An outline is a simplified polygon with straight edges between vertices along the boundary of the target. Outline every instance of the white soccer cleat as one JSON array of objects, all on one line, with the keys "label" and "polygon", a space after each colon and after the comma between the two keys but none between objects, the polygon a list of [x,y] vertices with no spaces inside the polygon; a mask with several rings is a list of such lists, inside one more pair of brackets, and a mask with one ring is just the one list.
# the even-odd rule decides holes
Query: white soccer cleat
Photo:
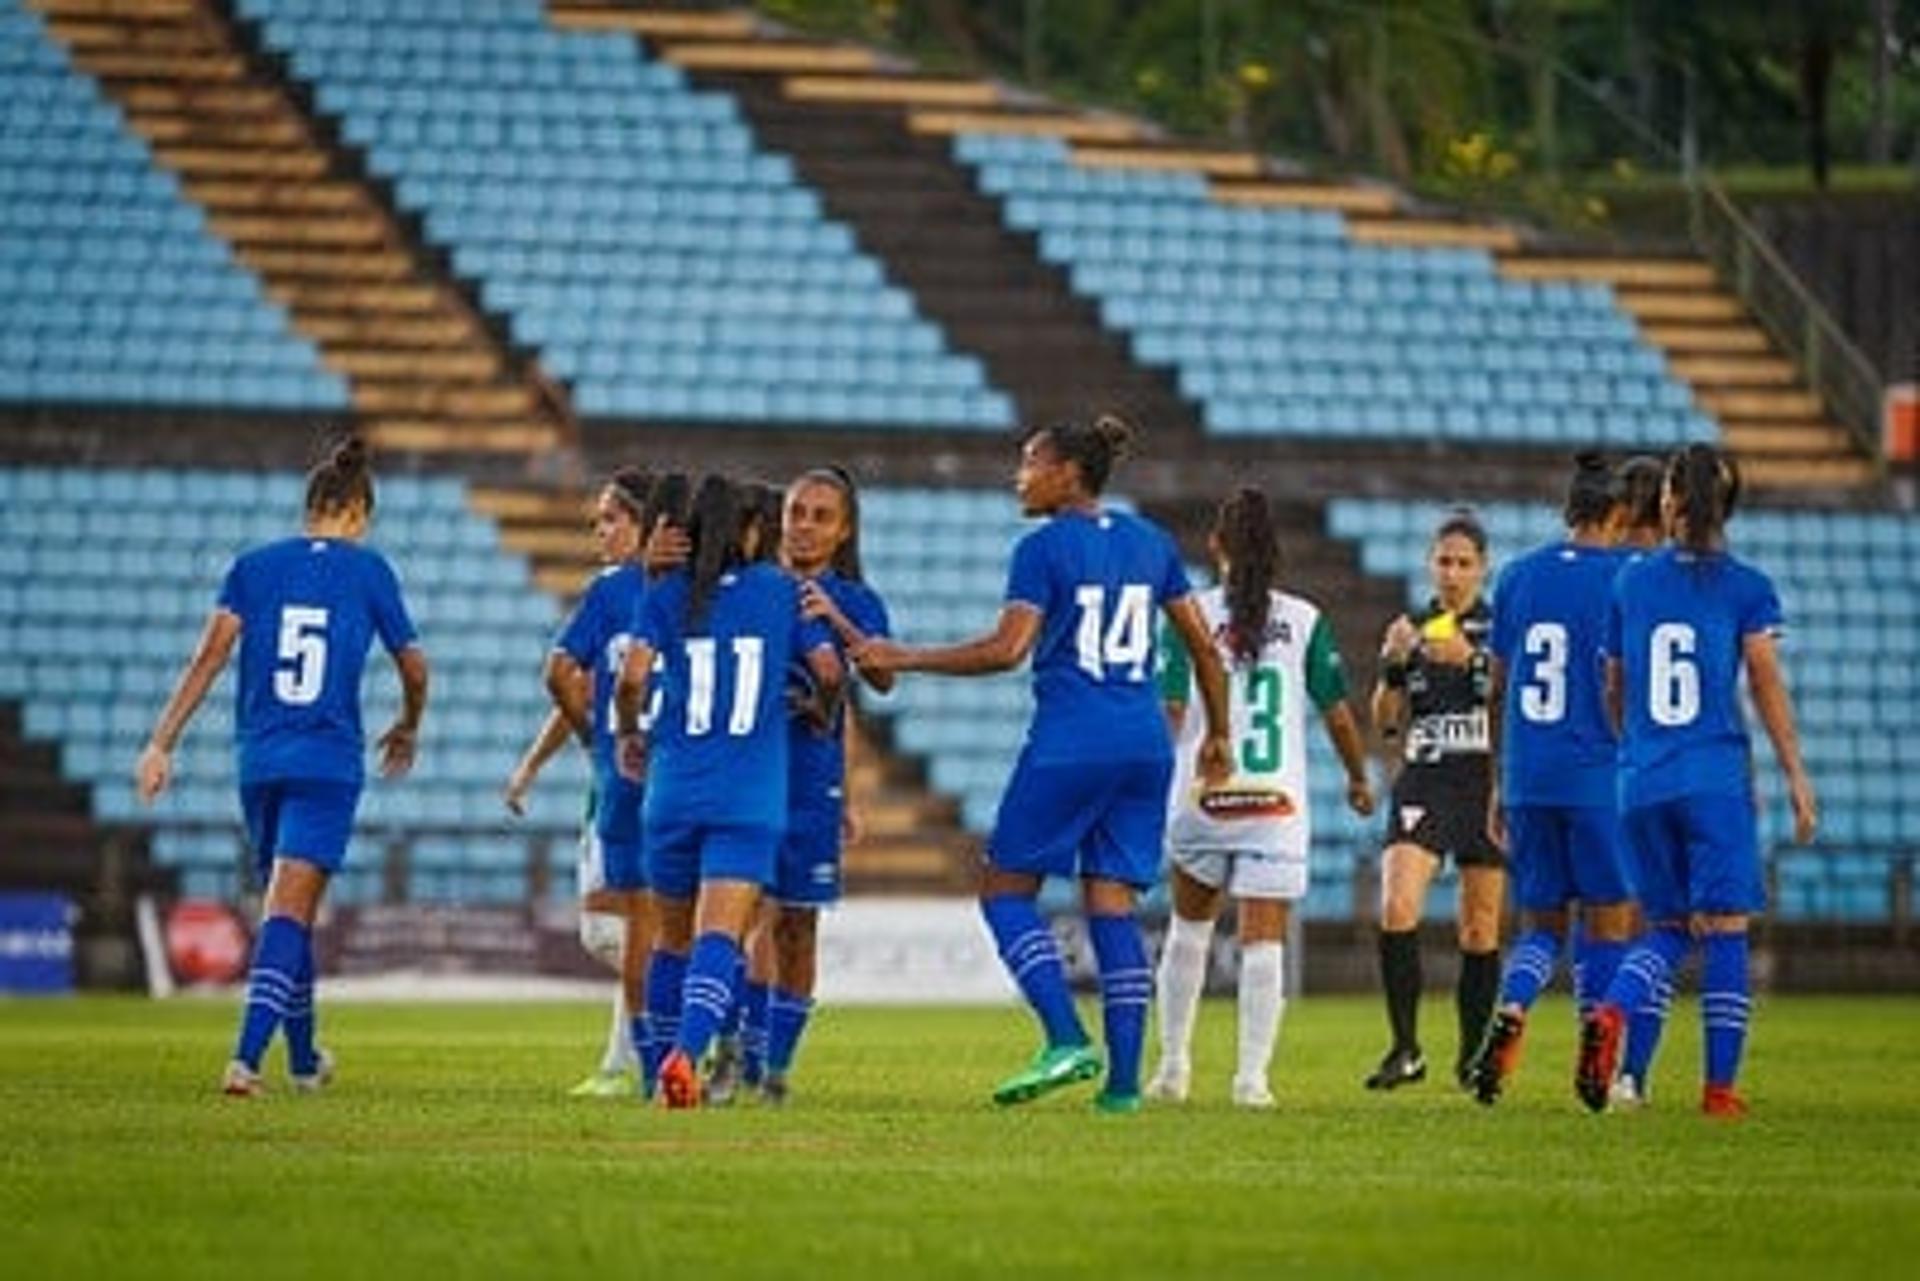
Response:
[{"label": "white soccer cleat", "polygon": [[335,1061],[329,1050],[323,1047],[316,1047],[316,1062],[315,1071],[309,1075],[290,1074],[290,1081],[293,1089],[300,1093],[315,1093],[332,1083],[335,1073]]},{"label": "white soccer cleat", "polygon": [[1275,1107],[1276,1101],[1266,1081],[1236,1077],[1232,1085],[1232,1101],[1235,1107],[1256,1110],[1269,1110]]},{"label": "white soccer cleat", "polygon": [[1168,1062],[1163,1060],[1145,1087],[1144,1093],[1147,1098],[1169,1102],[1183,1103],[1188,1100],[1190,1089],[1190,1067]]},{"label": "white soccer cleat", "polygon": [[1631,1075],[1621,1074],[1614,1079],[1609,1092],[1609,1102],[1612,1110],[1623,1111],[1641,1110],[1650,1106],[1649,1091]]},{"label": "white soccer cleat", "polygon": [[264,1084],[260,1074],[236,1059],[227,1064],[223,1077],[221,1089],[223,1094],[229,1097],[256,1097],[265,1093]]}]

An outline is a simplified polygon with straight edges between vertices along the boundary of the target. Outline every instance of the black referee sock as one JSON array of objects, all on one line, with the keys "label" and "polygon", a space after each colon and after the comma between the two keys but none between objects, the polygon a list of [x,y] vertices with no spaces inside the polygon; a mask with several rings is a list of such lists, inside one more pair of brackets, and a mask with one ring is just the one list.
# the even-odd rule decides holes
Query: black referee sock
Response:
[{"label": "black referee sock", "polygon": [[1418,1054],[1418,1004],[1423,984],[1417,931],[1383,931],[1379,934],[1379,953],[1384,991],[1395,1050]]},{"label": "black referee sock", "polygon": [[1456,999],[1460,1029],[1458,1066],[1463,1070],[1477,1052],[1495,1008],[1501,981],[1500,952],[1496,949],[1485,952],[1461,952]]}]

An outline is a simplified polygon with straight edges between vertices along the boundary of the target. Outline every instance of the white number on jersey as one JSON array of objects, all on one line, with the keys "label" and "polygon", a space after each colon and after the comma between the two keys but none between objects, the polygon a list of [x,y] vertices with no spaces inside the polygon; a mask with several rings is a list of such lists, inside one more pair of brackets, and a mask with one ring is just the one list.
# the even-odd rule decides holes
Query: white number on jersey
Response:
[{"label": "white number on jersey", "polygon": [[284,664],[274,672],[273,687],[276,698],[289,706],[307,706],[316,702],[322,694],[327,658],[326,630],[329,614],[326,608],[288,605],[282,608],[278,638],[278,659]]},{"label": "white number on jersey", "polygon": [[1141,583],[1122,586],[1111,618],[1106,615],[1106,591],[1102,585],[1082,585],[1075,593],[1081,616],[1076,636],[1079,667],[1094,679],[1104,681],[1109,667],[1126,668],[1125,680],[1136,683],[1145,679],[1152,645],[1152,588]]},{"label": "white number on jersey", "polygon": [[1525,719],[1538,724],[1556,724],[1565,718],[1567,699],[1567,666],[1569,643],[1566,628],[1559,622],[1539,622],[1530,626],[1524,639],[1524,651],[1534,659],[1532,678],[1521,688],[1520,709]]},{"label": "white number on jersey", "polygon": [[[648,705],[642,712],[638,727],[644,732],[650,729],[657,718],[664,695],[661,677],[665,668],[664,656],[656,653],[653,664]],[[626,658],[632,644],[631,635],[621,632],[607,642],[604,657],[607,668],[617,679],[624,667]],[[608,734],[618,735],[617,692],[609,695],[607,709]]]},{"label": "white number on jersey", "polygon": [[1695,630],[1690,624],[1669,622],[1657,625],[1651,634],[1650,651],[1649,713],[1656,724],[1671,728],[1690,725],[1700,714],[1700,673],[1694,658],[1697,642]]},{"label": "white number on jersey", "polygon": [[[764,639],[757,636],[741,636],[733,639],[731,647],[735,663],[735,684],[727,731],[730,736],[743,737],[752,733],[757,720],[759,699],[763,681]],[[686,729],[690,737],[704,736],[712,731],[717,665],[717,643],[709,637],[686,641],[690,677]]]}]

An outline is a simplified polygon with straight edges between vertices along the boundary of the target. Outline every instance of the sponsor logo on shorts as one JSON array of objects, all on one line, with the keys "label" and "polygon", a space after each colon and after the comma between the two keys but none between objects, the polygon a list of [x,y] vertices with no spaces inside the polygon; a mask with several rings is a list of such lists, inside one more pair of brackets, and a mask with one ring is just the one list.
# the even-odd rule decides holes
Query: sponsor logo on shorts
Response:
[{"label": "sponsor logo on shorts", "polygon": [[1276,789],[1229,787],[1203,792],[1199,799],[1199,809],[1211,818],[1229,821],[1246,821],[1290,817],[1297,813],[1297,807],[1291,795]]}]

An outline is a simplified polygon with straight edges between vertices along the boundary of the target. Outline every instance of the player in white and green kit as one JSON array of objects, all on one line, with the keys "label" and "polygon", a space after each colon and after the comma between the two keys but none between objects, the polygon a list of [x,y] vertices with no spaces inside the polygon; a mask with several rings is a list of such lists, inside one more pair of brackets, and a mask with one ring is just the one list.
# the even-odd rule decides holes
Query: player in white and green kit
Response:
[{"label": "player in white and green kit", "polygon": [[1243,488],[1221,506],[1209,543],[1222,583],[1196,597],[1229,676],[1235,769],[1226,785],[1206,789],[1192,772],[1193,748],[1205,730],[1200,716],[1188,714],[1195,699],[1190,658],[1175,636],[1162,640],[1161,695],[1178,743],[1167,833],[1174,911],[1158,974],[1162,1058],[1147,1093],[1161,1099],[1184,1100],[1189,1091],[1191,1031],[1205,979],[1215,922],[1229,894],[1239,906],[1239,1055],[1231,1093],[1237,1106],[1272,1107],[1268,1070],[1284,1007],[1284,945],[1291,905],[1307,893],[1310,829],[1306,740],[1308,705],[1319,712],[1347,773],[1349,804],[1363,817],[1373,810],[1362,735],[1350,707],[1341,659],[1328,621],[1312,603],[1277,589],[1278,547],[1270,504],[1262,492]]}]

